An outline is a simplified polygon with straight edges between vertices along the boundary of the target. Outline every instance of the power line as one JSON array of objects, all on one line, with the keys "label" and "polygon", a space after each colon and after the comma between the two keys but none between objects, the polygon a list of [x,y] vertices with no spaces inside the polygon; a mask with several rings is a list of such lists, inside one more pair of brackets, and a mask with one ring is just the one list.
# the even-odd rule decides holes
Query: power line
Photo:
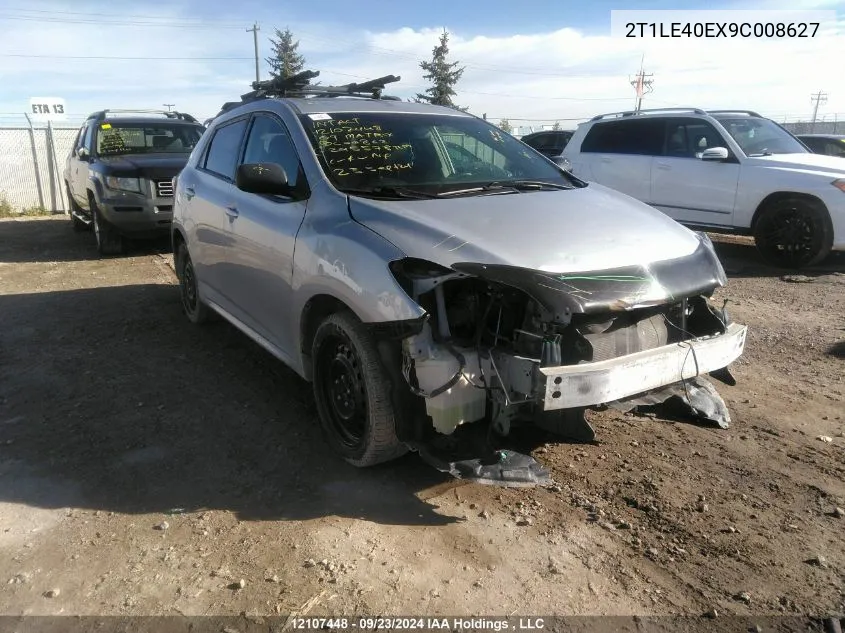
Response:
[{"label": "power line", "polygon": [[14,16],[0,15],[0,21],[5,20],[13,20],[43,23],[82,24],[86,24],[104,26],[119,26],[169,28],[191,29],[198,30],[230,30],[240,28],[240,26],[186,23],[180,23],[176,21],[160,22],[143,21],[115,20],[74,19],[55,17],[25,16]]},{"label": "power line", "polygon": [[116,60],[120,61],[124,60],[175,61],[241,61],[254,59],[251,57],[158,57],[136,56],[85,56],[63,55],[43,55],[21,54],[0,54],[0,57],[27,58],[38,59],[51,59],[60,60],[67,59],[90,60]]},{"label": "power line", "polygon": [[[41,10],[7,7],[3,10],[24,13],[32,13],[58,15],[74,15],[83,16],[106,17],[115,18],[113,13],[82,12],[72,11]],[[131,19],[172,20],[171,16],[152,15],[124,14],[120,17]],[[202,18],[180,17],[178,20],[206,22],[223,22],[234,25],[237,23],[230,20],[224,20],[217,18]]]}]

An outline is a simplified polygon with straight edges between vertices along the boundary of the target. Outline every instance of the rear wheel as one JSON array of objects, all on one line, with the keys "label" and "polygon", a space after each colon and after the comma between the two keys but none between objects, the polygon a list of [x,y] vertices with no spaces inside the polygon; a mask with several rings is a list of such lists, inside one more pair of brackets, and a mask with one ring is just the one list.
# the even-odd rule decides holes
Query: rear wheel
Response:
[{"label": "rear wheel", "polygon": [[183,311],[189,320],[195,324],[203,324],[209,320],[209,308],[200,300],[197,281],[192,261],[185,243],[179,243],[175,254],[177,274],[179,281],[181,299]]},{"label": "rear wheel", "polygon": [[781,267],[801,268],[818,264],[827,257],[831,250],[833,241],[833,232],[831,220],[825,208],[819,204],[798,198],[786,198],[773,203],[763,210],[754,227],[754,236],[757,249],[768,263]]},{"label": "rear wheel", "polygon": [[82,232],[90,230],[92,227],[81,219],[81,210],[79,206],[75,201],[71,194],[70,188],[66,186],[66,192],[70,213],[70,217],[73,229],[76,232]]},{"label": "rear wheel", "polygon": [[101,255],[116,255],[123,253],[123,239],[117,231],[102,218],[93,195],[89,195],[89,206],[92,218],[92,222],[98,251]]},{"label": "rear wheel", "polygon": [[395,409],[390,394],[392,382],[369,333],[360,321],[350,312],[340,312],[327,317],[317,330],[312,348],[313,370],[313,386],[320,422],[326,437],[331,446],[351,464],[361,467],[374,465],[400,456],[408,450],[396,437]]}]

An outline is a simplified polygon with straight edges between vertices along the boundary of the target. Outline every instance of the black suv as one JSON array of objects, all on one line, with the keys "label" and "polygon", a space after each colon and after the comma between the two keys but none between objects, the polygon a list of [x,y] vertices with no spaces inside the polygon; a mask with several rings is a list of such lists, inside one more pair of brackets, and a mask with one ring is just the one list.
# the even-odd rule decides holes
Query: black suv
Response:
[{"label": "black suv", "polygon": [[567,167],[561,155],[564,149],[574,133],[573,131],[555,130],[545,131],[535,132],[521,137],[521,141],[527,144],[560,166]]},{"label": "black suv", "polygon": [[117,254],[123,251],[123,237],[152,238],[168,235],[172,218],[173,191],[172,180],[183,168],[205,129],[193,116],[178,112],[147,110],[104,110],[90,115],[80,129],[66,163],[64,178],[74,230],[94,229],[98,251],[102,254]]}]

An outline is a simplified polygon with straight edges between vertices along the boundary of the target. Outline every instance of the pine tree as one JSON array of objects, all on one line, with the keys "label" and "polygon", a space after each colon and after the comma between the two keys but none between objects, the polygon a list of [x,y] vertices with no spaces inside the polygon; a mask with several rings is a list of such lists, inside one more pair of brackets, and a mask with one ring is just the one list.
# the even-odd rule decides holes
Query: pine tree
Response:
[{"label": "pine tree", "polygon": [[555,121],[552,127],[553,132],[554,131],[558,131],[561,130],[561,125],[559,121]]},{"label": "pine tree", "polygon": [[509,134],[512,133],[513,129],[508,119],[501,119],[498,126],[501,130]]},{"label": "pine tree", "polygon": [[270,66],[270,73],[273,78],[280,77],[286,78],[294,75],[302,71],[305,64],[305,60],[304,56],[298,53],[299,41],[294,41],[293,34],[288,27],[283,31],[275,29],[276,39],[270,38],[272,46],[272,56],[265,59]]},{"label": "pine tree", "polygon": [[459,62],[448,62],[448,32],[444,30],[443,34],[440,36],[439,45],[433,48],[431,61],[420,62],[420,67],[427,73],[422,76],[434,84],[423,93],[417,94],[416,101],[466,110],[454,104],[452,97],[456,95],[454,88],[464,72],[464,67],[458,68]]}]

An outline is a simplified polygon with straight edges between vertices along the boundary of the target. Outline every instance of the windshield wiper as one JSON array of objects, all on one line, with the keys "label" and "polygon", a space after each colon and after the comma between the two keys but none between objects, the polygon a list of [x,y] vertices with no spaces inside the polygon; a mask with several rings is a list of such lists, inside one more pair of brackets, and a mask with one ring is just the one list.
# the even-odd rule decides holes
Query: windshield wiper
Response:
[{"label": "windshield wiper", "polygon": [[539,189],[543,189],[548,188],[560,190],[567,190],[574,189],[574,186],[557,183],[533,180],[518,180],[514,181],[507,182],[508,185],[522,190]]},{"label": "windshield wiper", "polygon": [[345,188],[341,191],[347,194],[354,195],[369,196],[383,198],[425,199],[430,199],[438,197],[437,194],[434,194],[402,187],[384,186],[377,186],[370,188],[362,188],[358,189],[352,188]]},{"label": "windshield wiper", "polygon": [[564,190],[573,189],[574,187],[567,185],[542,181],[526,180],[517,180],[513,181],[494,181],[481,186],[464,189],[445,191],[437,194],[437,197],[447,197],[464,195],[481,194],[516,193],[520,191],[539,190],[547,189]]}]

